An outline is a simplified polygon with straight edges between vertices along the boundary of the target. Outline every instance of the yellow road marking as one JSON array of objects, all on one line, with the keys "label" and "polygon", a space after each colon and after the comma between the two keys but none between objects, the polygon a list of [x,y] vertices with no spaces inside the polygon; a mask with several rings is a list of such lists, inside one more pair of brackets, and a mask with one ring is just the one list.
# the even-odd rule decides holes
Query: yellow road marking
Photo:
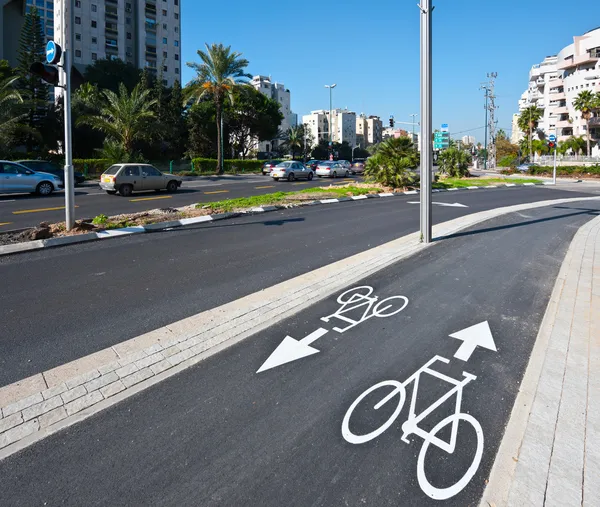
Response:
[{"label": "yellow road marking", "polygon": [[293,183],[293,185],[304,185],[308,183],[309,182],[296,182],[298,183]]},{"label": "yellow road marking", "polygon": [[173,197],[169,195],[166,196],[162,196],[145,198],[141,198],[131,199],[130,202],[135,202],[146,201],[162,199],[168,199]]},{"label": "yellow road marking", "polygon": [[270,186],[258,186],[254,188],[256,189],[260,189],[273,188],[276,186],[272,185]]},{"label": "yellow road marking", "polygon": [[209,192],[205,192],[203,193],[207,195],[210,194],[217,194],[222,193],[226,193],[230,192],[226,190],[223,190],[219,191],[213,191]]},{"label": "yellow road marking", "polygon": [[[59,207],[55,207],[47,208],[35,209],[25,210],[15,211],[11,213],[17,215],[19,214],[34,213],[39,212],[50,211],[63,210],[66,208],[63,206]],[[80,206],[75,206],[76,209]]]},{"label": "yellow road marking", "polygon": [[0,226],[8,225],[12,223],[13,222],[3,222],[5,223],[0,223]]}]

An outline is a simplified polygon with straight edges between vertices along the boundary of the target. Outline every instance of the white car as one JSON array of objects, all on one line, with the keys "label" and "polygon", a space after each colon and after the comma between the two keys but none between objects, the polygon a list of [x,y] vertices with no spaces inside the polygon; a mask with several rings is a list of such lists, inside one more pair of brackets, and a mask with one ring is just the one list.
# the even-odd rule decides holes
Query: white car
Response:
[{"label": "white car", "polygon": [[271,171],[270,175],[276,182],[280,179],[286,179],[289,181],[293,181],[296,179],[303,179],[312,180],[314,174],[312,170],[305,167],[301,162],[291,161],[287,161],[277,164]]},{"label": "white car", "polygon": [[329,177],[333,178],[342,177],[349,177],[349,169],[344,167],[339,161],[329,162],[323,162],[318,165],[316,170],[316,174],[320,177]]}]

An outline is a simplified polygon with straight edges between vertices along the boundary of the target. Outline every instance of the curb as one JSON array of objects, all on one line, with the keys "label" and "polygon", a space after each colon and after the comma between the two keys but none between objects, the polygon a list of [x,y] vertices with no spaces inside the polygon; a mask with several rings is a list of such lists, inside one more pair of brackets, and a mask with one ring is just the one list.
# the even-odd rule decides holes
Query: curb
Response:
[{"label": "curb", "polygon": [[[108,230],[72,236],[68,236],[6,245],[0,245],[0,256],[41,249],[69,245],[103,239],[107,239],[141,233],[156,232],[205,222],[236,218],[241,216],[281,210],[291,208],[288,206],[274,206],[255,207],[243,212],[231,212],[145,225]],[[420,194],[416,189],[412,191],[374,194],[367,194],[356,196],[317,200],[303,203],[293,204],[293,208],[377,198],[384,198]],[[474,186],[462,188],[440,189],[433,189],[431,193],[438,193],[452,191],[472,190],[526,186],[535,186],[554,185],[548,182],[543,183],[503,184],[484,186]]]},{"label": "curb", "polygon": [[[439,240],[428,244],[419,242],[419,231],[405,236],[219,306],[191,316],[83,357],[0,388],[0,460],[60,430],[70,426],[171,376],[234,344],[239,342],[299,312],[308,295],[314,304],[384,268],[437,245]],[[478,212],[435,225],[433,231],[435,239],[447,237],[467,228],[508,213],[578,202],[600,201],[600,197],[577,197],[522,204]]]}]

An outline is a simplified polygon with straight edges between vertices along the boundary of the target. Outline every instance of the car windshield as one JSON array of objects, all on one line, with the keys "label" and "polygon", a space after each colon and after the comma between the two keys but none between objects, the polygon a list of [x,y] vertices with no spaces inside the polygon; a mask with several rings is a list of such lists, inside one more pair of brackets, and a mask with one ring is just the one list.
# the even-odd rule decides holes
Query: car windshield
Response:
[{"label": "car windshield", "polygon": [[117,174],[117,173],[122,166],[120,165],[112,165],[106,170],[104,174],[113,175]]}]

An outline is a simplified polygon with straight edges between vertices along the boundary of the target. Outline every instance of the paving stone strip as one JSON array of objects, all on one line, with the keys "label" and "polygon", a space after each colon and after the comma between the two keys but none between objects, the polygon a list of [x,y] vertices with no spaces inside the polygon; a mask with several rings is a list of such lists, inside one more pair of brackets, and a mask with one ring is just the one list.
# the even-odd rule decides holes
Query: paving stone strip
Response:
[{"label": "paving stone strip", "polygon": [[600,497],[600,216],[581,227],[573,239],[560,271],[499,451],[481,505],[486,506],[579,506],[596,506]]},{"label": "paving stone strip", "polygon": [[[5,457],[59,430],[71,425],[199,362],[205,358],[264,329],[298,312],[298,301],[305,301],[307,293],[315,303],[388,266],[436,244],[427,245],[419,242],[419,232],[403,237],[226,304],[179,321],[69,363],[0,388],[0,459]],[[553,205],[596,200],[600,197],[559,199],[512,206],[472,214],[434,226],[434,237],[442,238],[487,220],[509,213]]]}]

